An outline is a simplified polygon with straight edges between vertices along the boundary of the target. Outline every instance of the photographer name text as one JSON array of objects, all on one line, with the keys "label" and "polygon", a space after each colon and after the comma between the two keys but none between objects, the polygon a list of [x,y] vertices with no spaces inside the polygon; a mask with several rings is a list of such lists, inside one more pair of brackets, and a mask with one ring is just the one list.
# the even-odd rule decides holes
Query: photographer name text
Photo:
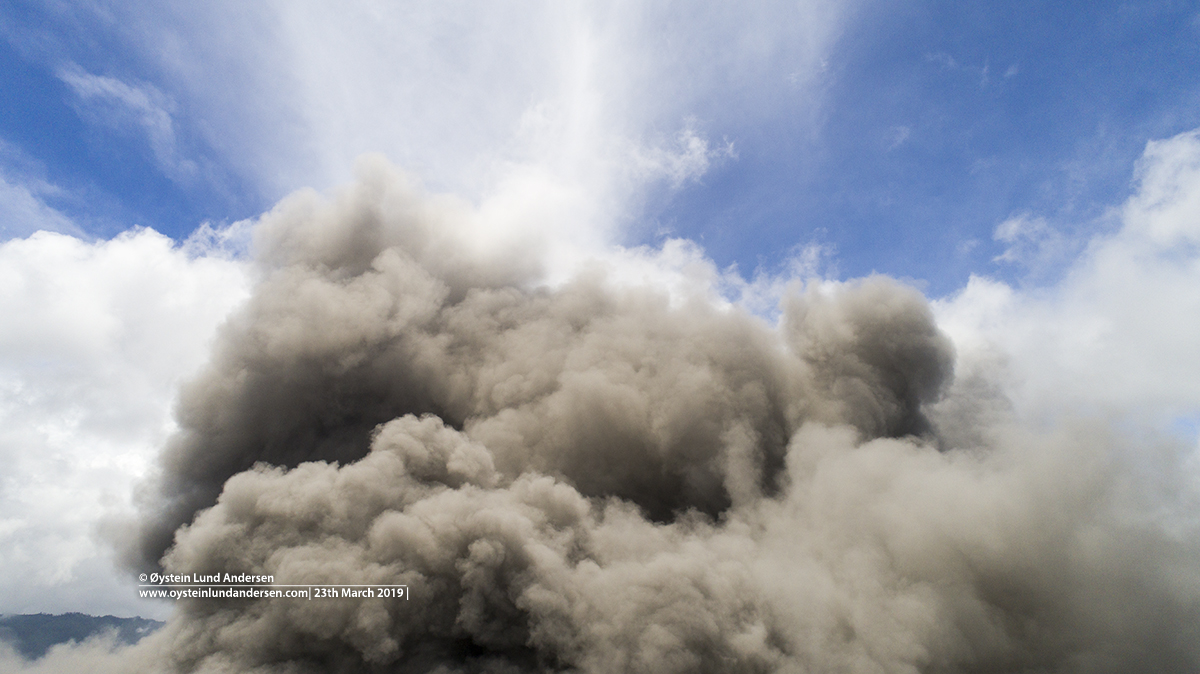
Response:
[{"label": "photographer name text", "polygon": [[231,583],[266,584],[274,583],[274,575],[262,575],[221,573],[205,574],[169,574],[151,573],[148,578],[143,580],[155,585],[208,584],[227,584]]}]

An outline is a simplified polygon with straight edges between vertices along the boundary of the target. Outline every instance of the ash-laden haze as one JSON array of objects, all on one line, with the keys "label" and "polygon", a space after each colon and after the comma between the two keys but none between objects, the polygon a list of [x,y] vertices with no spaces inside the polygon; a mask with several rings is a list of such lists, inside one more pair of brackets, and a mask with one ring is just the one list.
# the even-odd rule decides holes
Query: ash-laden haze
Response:
[{"label": "ash-laden haze", "polygon": [[698,284],[691,293],[616,278],[612,265],[598,262],[561,285],[542,286],[536,250],[472,253],[460,203],[424,195],[392,168],[368,164],[356,184],[327,199],[305,192],[289,198],[255,224],[261,280],[248,304],[226,322],[206,371],[184,388],[178,410],[179,431],[164,450],[158,483],[146,494],[145,520],[126,546],[131,566],[180,573],[270,573],[278,582],[407,584],[410,600],[182,600],[166,628],[134,647],[109,651],[95,644],[57,650],[33,668],[88,666],[104,671],[259,672],[1193,672],[1200,668],[1200,551],[1194,526],[1171,518],[1172,469],[1131,465],[1116,433],[1083,423],[1037,432],[1017,427],[985,378],[953,376],[954,351],[919,291],[883,277],[792,287],[775,327]]}]

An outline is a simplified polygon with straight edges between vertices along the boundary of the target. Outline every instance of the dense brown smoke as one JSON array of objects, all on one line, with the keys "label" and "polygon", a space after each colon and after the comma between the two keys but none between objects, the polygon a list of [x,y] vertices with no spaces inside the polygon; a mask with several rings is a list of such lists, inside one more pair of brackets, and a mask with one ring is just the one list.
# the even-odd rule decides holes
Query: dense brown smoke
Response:
[{"label": "dense brown smoke", "polygon": [[183,602],[165,630],[122,657],[141,668],[212,672],[490,671],[679,672],[1191,672],[1200,669],[1200,579],[1193,531],[1169,530],[1155,513],[1161,504],[1140,476],[1125,473],[1106,432],[1082,429],[1036,434],[1012,429],[984,383],[967,379],[951,386],[953,353],[919,292],[882,277],[790,293],[780,328],[706,297],[613,283],[599,266],[556,288],[537,287],[536,261],[506,252],[486,257],[464,253],[456,206],[420,195],[387,167],[375,165],[336,199],[294,196],[260,221],[256,238],[264,277],[249,304],[224,327],[208,370],[183,390],[179,432],[165,452],[160,485],[131,557],[141,568],[186,573],[256,573],[289,583],[405,583],[412,589],[409,601],[202,600]]},{"label": "dense brown smoke", "polygon": [[261,222],[259,236],[268,273],[251,302],[225,329],[210,369],[184,390],[178,418],[183,429],[167,449],[163,513],[144,538],[144,564],[156,565],[178,527],[213,503],[226,480],[260,462],[289,467],[315,460],[348,462],[364,457],[376,426],[406,414],[433,414],[488,447],[508,480],[530,470],[563,478],[587,496],[615,496],[634,502],[659,522],[693,509],[714,517],[727,509],[738,491],[774,493],[789,438],[804,421],[853,424],[867,438],[925,433],[930,430],[919,405],[937,398],[951,371],[952,352],[919,294],[882,278],[867,279],[829,298],[817,293],[793,296],[787,308],[786,349],[768,326],[741,311],[717,308],[700,296],[675,307],[665,292],[649,287],[612,291],[598,270],[556,290],[528,290],[529,265],[484,264],[454,257],[454,224],[383,167],[330,205],[304,196],[285,203]]}]

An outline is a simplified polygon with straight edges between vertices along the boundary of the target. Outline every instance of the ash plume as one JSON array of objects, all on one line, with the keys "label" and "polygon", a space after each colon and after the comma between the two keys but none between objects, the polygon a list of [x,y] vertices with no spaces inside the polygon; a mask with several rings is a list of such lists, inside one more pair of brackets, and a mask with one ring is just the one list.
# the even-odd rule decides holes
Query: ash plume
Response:
[{"label": "ash plume", "polygon": [[[248,307],[227,324],[209,370],[184,390],[178,416],[182,430],[165,452],[162,517],[143,537],[143,563],[153,566],[166,549],[175,530],[214,501],[226,479],[260,462],[287,467],[314,460],[350,462],[366,455],[374,427],[405,414],[432,414],[486,445],[509,478],[531,470],[565,478],[587,496],[617,496],[639,505],[657,522],[693,508],[714,517],[732,504],[731,479],[744,488],[773,491],[789,438],[804,421],[853,424],[868,438],[929,432],[919,404],[935,399],[950,376],[953,352],[918,293],[881,278],[868,279],[829,299],[815,292],[793,296],[787,306],[784,350],[777,335],[759,320],[736,310],[719,309],[698,296],[675,308],[666,293],[653,287],[607,290],[602,271],[584,275],[556,290],[529,290],[536,269],[530,264],[489,264],[457,256],[451,211],[439,211],[381,165],[332,203],[315,203],[305,196],[281,205],[258,225],[265,277]],[[731,471],[729,461],[752,463]]]},{"label": "ash plume", "polygon": [[554,288],[540,287],[535,256],[472,253],[463,240],[463,208],[420,193],[388,166],[371,164],[355,185],[327,200],[308,193],[288,198],[256,225],[261,280],[250,302],[224,326],[207,369],[181,392],[178,433],[165,449],[157,484],[127,558],[136,568],[181,573],[269,573],[282,583],[406,583],[413,594],[407,602],[270,600],[182,601],[165,629],[116,659],[166,672],[519,672],[1190,672],[1200,667],[1200,577],[1194,528],[1181,533],[1155,518],[1155,487],[1124,468],[1112,433],[1083,426],[1039,433],[1015,427],[979,381],[953,381],[954,352],[919,292],[884,277],[796,289],[786,297],[778,327],[699,292],[681,298],[656,287],[614,283],[599,265]]}]

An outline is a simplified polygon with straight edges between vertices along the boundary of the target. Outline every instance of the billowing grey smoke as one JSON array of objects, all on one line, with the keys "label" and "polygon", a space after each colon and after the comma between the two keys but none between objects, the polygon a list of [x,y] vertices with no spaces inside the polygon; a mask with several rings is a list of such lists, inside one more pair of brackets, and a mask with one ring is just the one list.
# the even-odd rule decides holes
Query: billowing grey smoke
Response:
[{"label": "billowing grey smoke", "polygon": [[182,392],[179,432],[164,454],[160,488],[131,556],[140,566],[182,573],[255,573],[289,583],[404,583],[413,591],[407,602],[248,600],[182,602],[168,627],[136,650],[137,662],[169,671],[996,672],[1191,672],[1200,668],[1200,581],[1193,530],[1169,532],[1153,515],[1159,503],[1137,475],[1125,475],[1101,430],[1024,433],[979,412],[978,385],[966,381],[930,414],[951,383],[953,352],[919,293],[882,277],[790,294],[778,330],[734,307],[610,281],[599,266],[554,289],[537,288],[534,260],[505,251],[483,258],[463,252],[452,206],[421,195],[378,165],[330,203],[308,194],[285,201],[257,226],[263,279],[249,305],[225,326],[208,369]]},{"label": "billowing grey smoke", "polygon": [[831,299],[814,292],[792,297],[787,308],[787,351],[764,323],[737,310],[719,309],[698,298],[676,308],[658,288],[607,291],[600,271],[553,291],[526,289],[531,267],[455,259],[453,228],[401,181],[381,168],[332,204],[315,203],[306,196],[286,202],[261,223],[259,237],[267,275],[247,309],[226,326],[210,369],[184,390],[178,418],[183,429],[166,451],[163,512],[144,536],[143,564],[155,565],[178,527],[214,502],[226,479],[260,462],[290,467],[312,460],[351,462],[365,455],[375,426],[406,414],[433,414],[487,446],[509,479],[531,470],[564,478],[587,496],[616,496],[632,501],[660,522],[693,508],[713,517],[728,508],[735,491],[773,492],[789,438],[805,420],[854,424],[867,438],[928,432],[919,404],[936,398],[950,374],[952,353],[919,294],[880,277],[866,280]]}]

